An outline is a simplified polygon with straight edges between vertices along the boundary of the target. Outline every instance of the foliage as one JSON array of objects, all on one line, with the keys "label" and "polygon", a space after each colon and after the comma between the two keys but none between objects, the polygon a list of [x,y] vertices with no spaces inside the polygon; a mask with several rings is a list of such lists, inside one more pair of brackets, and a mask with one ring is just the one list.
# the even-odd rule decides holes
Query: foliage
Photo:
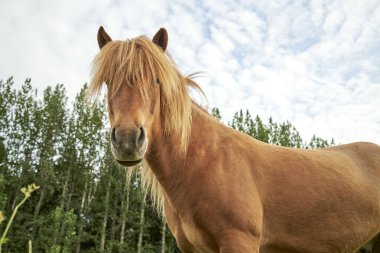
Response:
[{"label": "foliage", "polygon": [[[141,252],[179,252],[174,239],[157,214],[149,198],[145,201],[141,193],[138,175],[132,178],[129,185],[126,179],[126,169],[114,164],[108,143],[108,125],[104,101],[100,101],[94,106],[85,105],[84,97],[86,86],[85,84],[70,106],[63,85],[49,86],[39,95],[28,78],[19,90],[15,88],[13,78],[4,81],[0,79],[0,208],[8,218],[16,209],[20,201],[19,188],[34,181],[41,187],[19,211],[8,233],[9,240],[3,247],[4,252],[25,252],[30,239],[33,243],[33,252],[137,252],[139,241]],[[238,111],[232,119],[230,126],[260,140],[277,145],[312,148],[329,146],[331,143],[315,136],[307,145],[301,138],[295,127],[289,122],[279,124],[270,119],[266,125],[258,115],[254,119],[249,112]],[[221,115],[219,109],[214,108],[211,113],[221,121]],[[5,226],[1,223],[0,230]]]},{"label": "foliage", "polygon": [[262,119],[257,115],[253,120],[253,118],[247,109],[245,113],[241,110],[238,112],[236,112],[232,120],[229,124],[232,128],[236,129],[245,133],[261,141],[272,144],[282,146],[288,147],[303,148],[324,148],[329,146],[334,145],[334,140],[328,141],[314,135],[308,143],[304,142],[296,128],[289,122],[278,123],[274,122],[272,118],[269,118],[268,124],[263,123]]},{"label": "foliage", "polygon": [[[0,239],[0,253],[2,252],[2,245],[6,243],[8,239],[7,240],[6,236],[11,226],[19,208],[23,205],[28,198],[30,198],[31,194],[32,193],[36,190],[40,188],[40,187],[34,184],[34,183],[30,185],[29,185],[26,187],[21,188],[21,191],[24,195],[24,197],[20,202],[15,208],[13,211],[13,212],[2,235]],[[1,211],[0,213],[0,225],[5,219]]]}]

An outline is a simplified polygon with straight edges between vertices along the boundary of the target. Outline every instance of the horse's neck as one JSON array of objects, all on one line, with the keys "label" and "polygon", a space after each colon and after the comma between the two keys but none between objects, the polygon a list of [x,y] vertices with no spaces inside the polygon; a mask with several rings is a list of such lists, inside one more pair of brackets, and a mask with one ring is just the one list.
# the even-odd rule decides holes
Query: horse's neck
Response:
[{"label": "horse's neck", "polygon": [[166,136],[162,134],[157,135],[157,137],[147,157],[147,160],[156,177],[164,188],[175,188],[185,178],[191,173],[193,173],[197,168],[196,164],[202,161],[202,156],[208,156],[211,154],[205,154],[211,150],[210,145],[215,145],[214,138],[219,135],[220,128],[216,127],[219,123],[209,115],[197,106],[193,104],[192,107],[192,122],[191,131],[185,155],[181,154],[181,147],[177,136],[173,135]]}]

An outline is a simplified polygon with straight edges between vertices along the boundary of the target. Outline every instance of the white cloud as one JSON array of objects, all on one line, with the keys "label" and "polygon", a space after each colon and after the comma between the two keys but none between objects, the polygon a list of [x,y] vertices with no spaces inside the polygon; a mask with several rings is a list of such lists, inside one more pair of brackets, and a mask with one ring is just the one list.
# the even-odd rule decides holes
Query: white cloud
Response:
[{"label": "white cloud", "polygon": [[114,39],[123,39],[143,34],[152,37],[159,27],[166,27],[169,32],[169,51],[184,73],[203,71],[206,77],[198,79],[206,94],[210,105],[219,107],[226,122],[231,119],[233,113],[240,109],[248,109],[254,114],[258,114],[265,119],[272,115],[275,120],[292,122],[306,139],[316,134],[325,138],[334,138],[339,142],[365,140],[380,143],[380,133],[380,69],[380,3],[376,0],[355,1],[327,0],[293,1],[215,1],[170,1],[166,0],[150,1],[107,1],[103,0],[89,1],[22,1],[2,0],[0,6],[4,11],[0,25],[0,35],[3,41],[0,50],[0,79],[14,75],[18,84],[28,77],[32,78],[34,84],[42,88],[49,84],[64,83],[72,98],[83,84],[90,79],[90,63],[97,52],[96,31],[102,24]]}]

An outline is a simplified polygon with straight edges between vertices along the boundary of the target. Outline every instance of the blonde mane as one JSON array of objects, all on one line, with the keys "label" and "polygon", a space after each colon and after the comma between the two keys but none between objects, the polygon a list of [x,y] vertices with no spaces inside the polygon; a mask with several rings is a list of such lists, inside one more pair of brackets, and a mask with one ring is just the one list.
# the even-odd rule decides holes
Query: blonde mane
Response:
[{"label": "blonde mane", "polygon": [[[192,111],[191,106],[193,102],[189,96],[188,87],[191,86],[203,94],[202,90],[196,82],[192,80],[192,76],[183,76],[177,68],[168,54],[163,52],[162,50],[145,36],[141,36],[125,41],[110,41],[105,45],[94,59],[92,69],[93,77],[87,91],[87,97],[93,100],[98,98],[102,91],[103,83],[106,83],[108,87],[108,95],[111,99],[120,89],[124,85],[128,85],[137,87],[145,102],[148,98],[149,92],[156,84],[160,89],[160,107],[161,113],[160,117],[164,127],[163,131],[165,135],[176,135],[179,139],[182,154],[186,153],[187,146],[191,128],[192,116]],[[162,213],[163,194],[160,185],[151,170],[144,164],[141,174],[142,184],[145,190],[150,190],[153,199],[159,212]]]}]

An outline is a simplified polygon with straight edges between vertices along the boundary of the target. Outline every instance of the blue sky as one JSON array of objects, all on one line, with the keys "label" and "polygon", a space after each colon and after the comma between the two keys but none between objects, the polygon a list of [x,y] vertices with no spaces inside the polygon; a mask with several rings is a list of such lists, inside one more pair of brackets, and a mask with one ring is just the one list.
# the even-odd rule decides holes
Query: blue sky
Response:
[{"label": "blue sky", "polygon": [[96,32],[101,24],[114,39],[124,39],[143,34],[152,37],[160,27],[166,27],[169,33],[169,52],[183,73],[203,71],[203,78],[196,79],[206,93],[208,106],[220,108],[225,122],[231,119],[234,112],[240,109],[249,109],[253,115],[259,114],[265,121],[271,116],[277,121],[291,121],[306,140],[315,134],[327,139],[334,138],[339,142],[368,141],[380,144],[380,65],[380,2],[376,0],[348,1],[224,1],[220,0],[198,1],[143,0],[135,1],[109,1],[99,0],[85,1],[1,0],[0,7],[3,11],[0,24],[1,45],[0,50],[0,79],[6,79],[13,75],[18,85],[31,76],[33,85],[43,88],[58,83],[64,83],[69,96],[73,98],[83,84],[90,80],[90,64],[97,51]]}]

